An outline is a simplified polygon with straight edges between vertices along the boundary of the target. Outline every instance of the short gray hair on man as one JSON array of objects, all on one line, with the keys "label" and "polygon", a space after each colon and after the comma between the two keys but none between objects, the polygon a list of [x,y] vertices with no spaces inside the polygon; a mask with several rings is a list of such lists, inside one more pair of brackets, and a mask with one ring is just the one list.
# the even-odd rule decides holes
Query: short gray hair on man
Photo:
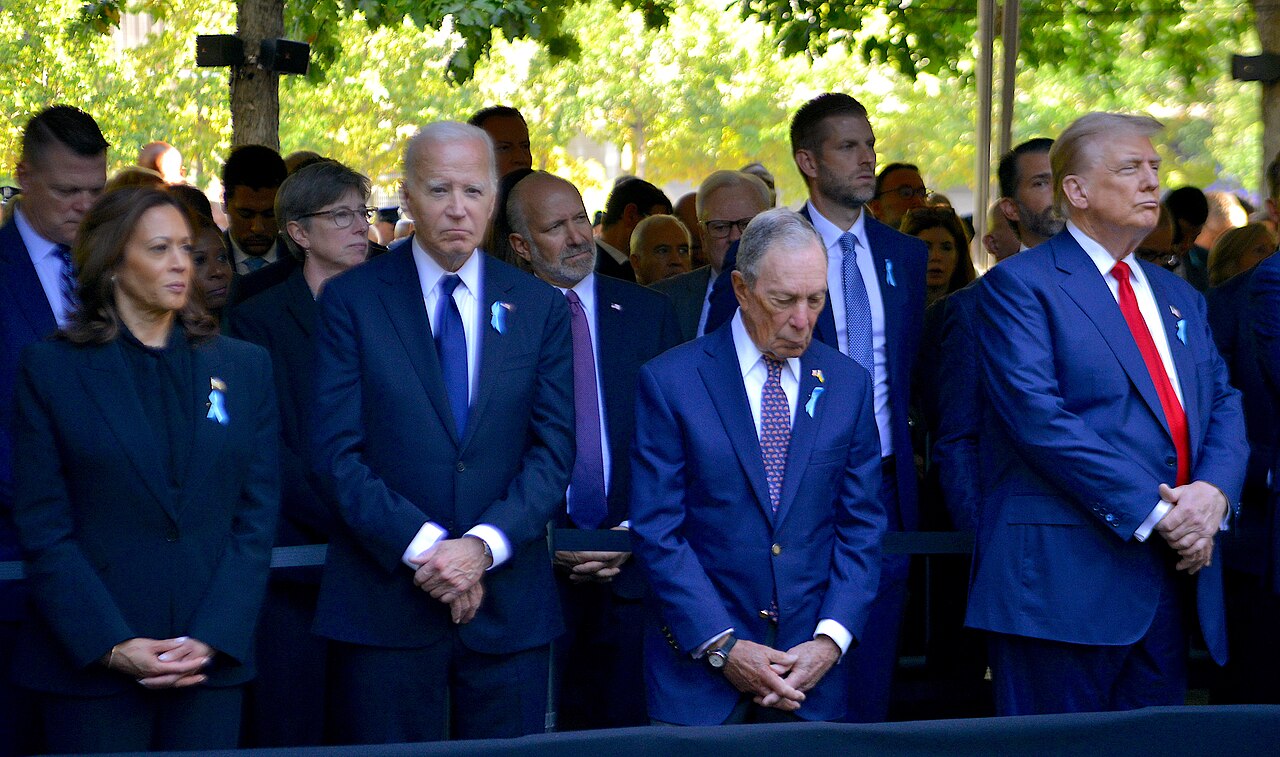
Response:
[{"label": "short gray hair on man", "polygon": [[403,160],[403,168],[406,181],[412,182],[417,178],[414,174],[418,157],[430,144],[449,143],[467,141],[475,141],[484,143],[488,156],[490,188],[496,193],[499,181],[496,159],[492,138],[482,129],[465,123],[450,121],[438,121],[423,126],[406,144]]},{"label": "short gray hair on man", "polygon": [[[761,210],[771,207],[773,203],[769,188],[759,176],[741,171],[719,170],[707,176],[697,189],[696,198],[696,214],[700,222],[708,220],[704,214],[705,203],[710,196],[717,191],[728,188],[755,191],[761,201]],[[722,220],[738,220],[736,219],[718,219]]]},{"label": "short gray hair on man", "polygon": [[1071,207],[1063,189],[1063,181],[1069,175],[1077,175],[1094,164],[1097,159],[1097,145],[1115,137],[1119,133],[1149,137],[1163,130],[1163,124],[1150,116],[1103,112],[1091,112],[1077,119],[1056,139],[1050,150],[1050,160],[1054,186],[1054,205],[1061,217],[1068,218]]},{"label": "short gray hair on man", "polygon": [[371,188],[370,179],[335,160],[323,159],[304,166],[287,177],[278,190],[275,202],[275,216],[289,250],[297,258],[302,259],[302,253],[285,228],[290,221],[306,223],[311,219],[303,218],[337,201],[349,190],[354,190],[360,195],[362,203],[367,203]]},{"label": "short gray hair on man", "polygon": [[753,218],[742,234],[736,260],[736,268],[750,287],[755,285],[765,254],[770,250],[779,246],[794,248],[815,244],[823,250],[822,240],[810,222],[798,213],[785,208],[775,208],[763,212]]}]

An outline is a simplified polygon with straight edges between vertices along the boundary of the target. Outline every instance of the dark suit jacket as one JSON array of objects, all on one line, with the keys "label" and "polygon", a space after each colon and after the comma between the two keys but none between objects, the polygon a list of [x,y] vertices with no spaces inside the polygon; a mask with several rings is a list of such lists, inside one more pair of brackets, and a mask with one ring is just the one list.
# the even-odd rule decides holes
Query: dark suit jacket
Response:
[{"label": "dark suit jacket", "polygon": [[[1172,571],[1174,554],[1155,530],[1144,545],[1132,536],[1159,501],[1158,484],[1175,482],[1178,459],[1153,382],[1120,308],[1094,263],[1067,230],[1043,244],[1005,261],[986,274],[980,296],[982,369],[990,402],[982,437],[992,439],[990,489],[983,492],[967,623],[980,629],[1078,644],[1119,645],[1136,643],[1151,626],[1166,571]],[[1182,393],[1190,439],[1191,478],[1216,485],[1236,504],[1244,478],[1247,449],[1239,395],[1228,383],[1227,372],[1210,332],[1203,298],[1176,275],[1142,262],[1164,324]],[[1201,630],[1210,653],[1221,664],[1227,655],[1219,559],[1194,577]]]},{"label": "dark suit jacket", "polygon": [[[901,455],[896,466],[898,510],[888,514],[890,530],[916,530],[919,526],[918,484],[912,457],[912,441],[910,425],[910,397],[913,372],[921,338],[924,309],[925,275],[928,254],[922,240],[905,235],[876,220],[868,214],[865,222],[866,234],[876,266],[884,308],[889,403],[892,414],[892,439],[896,456]],[[715,285],[706,329],[709,333],[731,319],[738,305],[729,278],[736,265],[737,242],[727,252],[723,270]],[[814,337],[828,346],[838,347],[838,336],[829,294],[828,300],[815,327]],[[802,215],[808,218],[806,205]]]},{"label": "dark suit jacket", "polygon": [[[320,302],[321,315],[316,340],[315,398],[311,422],[311,465],[342,521],[332,534],[314,627],[321,636],[350,643],[391,647],[424,647],[453,633],[449,609],[414,586],[412,570],[401,563],[402,554],[425,522],[434,521],[455,539],[477,524],[490,524],[502,532],[513,547],[511,559],[485,574],[485,597],[476,619],[458,628],[463,643],[478,652],[504,654],[544,645],[563,630],[546,543],[546,527],[565,497],[574,455],[571,342],[568,306],[563,295],[548,285],[488,256],[481,257],[483,314],[478,378],[464,438],[460,438],[453,422],[410,244],[327,281]],[[506,314],[502,332],[492,314],[496,306]]]},{"label": "dark suit jacket", "polygon": [[[13,497],[13,449],[12,445],[13,401],[21,351],[28,345],[47,337],[57,331],[57,322],[12,215],[0,228],[0,561],[20,560],[21,555],[11,516]],[[13,582],[0,582],[0,620],[14,620],[21,617],[24,600],[20,584]]]},{"label": "dark suit jacket", "polygon": [[281,451],[282,495],[278,545],[295,545],[327,542],[333,526],[333,516],[312,481],[304,461],[306,419],[312,405],[314,352],[312,341],[319,310],[299,266],[295,266],[288,278],[245,302],[229,315],[228,335],[264,346],[271,356],[281,423]]},{"label": "dark suit jacket", "polygon": [[[288,249],[282,238],[278,243],[280,252],[277,260],[252,273],[243,275],[235,274],[233,265],[233,285],[229,293],[227,306],[228,310],[246,301],[284,281],[296,270],[301,270],[301,262]],[[369,242],[369,258],[375,257],[388,251],[385,246]]]},{"label": "dark suit jacket", "polygon": [[957,530],[975,530],[981,483],[984,468],[980,442],[980,433],[984,407],[987,401],[980,376],[976,316],[981,283],[981,279],[948,296],[932,307],[941,309],[942,324],[933,395],[936,399],[933,416],[932,468],[936,471],[944,503],[952,524]]},{"label": "dark suit jacket", "polygon": [[597,257],[595,267],[596,273],[614,278],[632,282],[636,281],[633,268],[629,260],[619,263],[602,247],[597,242]]},{"label": "dark suit jacket", "polygon": [[[1280,396],[1280,257],[1273,255],[1254,267],[1250,285],[1250,319],[1256,343],[1257,355],[1266,384],[1266,388],[1273,413]],[[1270,520],[1268,564],[1265,568],[1269,570],[1272,589],[1280,592],[1280,528],[1273,514]],[[1269,470],[1272,514],[1280,501],[1280,444],[1275,442]]]},{"label": "dark suit jacket", "polygon": [[[740,698],[732,684],[689,653],[731,626],[738,638],[765,643],[768,622],[760,616],[776,598],[779,615],[775,648],[786,650],[811,638],[820,618],[837,620],[858,640],[879,582],[885,512],[879,499],[880,459],[869,376],[851,359],[815,341],[801,358],[800,386],[779,507],[772,513],[759,443],[729,325],[712,334],[669,351],[641,368],[637,401],[631,511],[633,544],[651,585],[654,607],[645,626],[646,681],[651,718],[680,724],[709,725],[722,723]],[[797,714],[805,719],[832,720],[845,714],[847,685],[835,667],[811,692]]]},{"label": "dark suit jacket", "polygon": [[707,286],[710,280],[711,270],[710,266],[704,266],[689,272],[654,283],[651,288],[668,296],[672,301],[679,324],[683,341],[691,341],[698,336],[697,329],[707,294]]},{"label": "dark suit jacket", "polygon": [[[118,341],[83,348],[62,340],[34,345],[24,353],[16,403],[15,440],[23,465],[16,470],[14,515],[28,563],[29,590],[34,610],[19,640],[15,679],[25,687],[66,695],[99,696],[137,687],[135,682],[96,663],[117,643],[136,637],[161,639],[187,635],[219,650],[207,685],[234,685],[253,677],[252,638],[265,587],[278,505],[277,417],[268,356],[260,347],[219,337],[205,345],[192,347],[196,426],[183,488],[175,496],[169,486]],[[223,380],[227,425],[205,417],[210,378]]]}]

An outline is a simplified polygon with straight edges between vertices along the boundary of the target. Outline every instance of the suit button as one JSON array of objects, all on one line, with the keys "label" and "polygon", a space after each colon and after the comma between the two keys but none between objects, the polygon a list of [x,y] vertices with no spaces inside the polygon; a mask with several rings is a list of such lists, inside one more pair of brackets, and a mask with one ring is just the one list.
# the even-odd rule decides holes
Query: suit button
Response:
[{"label": "suit button", "polygon": [[172,543],[179,541],[179,533],[176,528],[171,528],[166,531],[164,538],[166,542]]},{"label": "suit button", "polygon": [[466,470],[465,462],[459,461],[456,465],[456,471],[460,473]]},{"label": "suit button", "polygon": [[1108,514],[1105,516],[1105,520],[1109,523],[1114,523],[1115,519],[1114,515]]},{"label": "suit button", "polygon": [[781,545],[774,543],[771,548],[771,553],[775,556],[781,555],[782,549]]},{"label": "suit button", "polygon": [[1168,456],[1165,461],[1166,465],[1170,467],[1175,467],[1177,463],[1176,457],[1172,456]]}]

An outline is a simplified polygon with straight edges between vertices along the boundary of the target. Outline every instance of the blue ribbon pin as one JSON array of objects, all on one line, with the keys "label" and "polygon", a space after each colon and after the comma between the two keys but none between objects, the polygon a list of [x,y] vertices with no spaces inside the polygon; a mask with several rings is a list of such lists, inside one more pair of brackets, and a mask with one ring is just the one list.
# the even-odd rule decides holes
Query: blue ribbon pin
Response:
[{"label": "blue ribbon pin", "polygon": [[809,398],[805,406],[806,413],[812,418],[815,416],[816,407],[819,400],[825,390],[824,387],[818,386],[813,389]]},{"label": "blue ribbon pin", "polygon": [[1187,341],[1186,334],[1186,324],[1185,319],[1179,319],[1175,324],[1177,337],[1185,346]]},{"label": "blue ribbon pin", "polygon": [[225,383],[219,378],[210,378],[211,389],[208,400],[209,404],[208,419],[212,419],[225,426],[229,423],[229,417],[225,405]]},{"label": "blue ribbon pin", "polygon": [[891,260],[886,259],[885,263],[886,277],[887,283],[891,286],[896,287],[896,283],[893,270],[893,264]]},{"label": "blue ribbon pin", "polygon": [[502,302],[496,302],[492,305],[491,312],[491,326],[501,334],[506,332],[506,315],[508,310],[513,309],[510,304]]}]

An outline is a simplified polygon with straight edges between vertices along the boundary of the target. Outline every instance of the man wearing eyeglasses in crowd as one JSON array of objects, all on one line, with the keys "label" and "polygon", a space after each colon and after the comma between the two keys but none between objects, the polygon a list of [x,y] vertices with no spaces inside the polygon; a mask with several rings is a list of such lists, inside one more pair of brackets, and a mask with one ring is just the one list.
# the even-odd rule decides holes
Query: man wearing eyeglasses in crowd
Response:
[{"label": "man wearing eyeglasses in crowd", "polygon": [[739,240],[748,222],[758,214],[772,206],[768,186],[758,176],[738,171],[723,170],[714,172],[703,181],[696,194],[697,229],[690,232],[701,234],[703,249],[709,260],[709,264],[687,273],[655,283],[651,287],[669,296],[675,306],[683,340],[689,341],[705,334],[709,307],[709,299],[714,283],[721,272],[728,249]]},{"label": "man wearing eyeglasses in crowd", "polygon": [[909,210],[924,207],[928,191],[917,166],[905,163],[891,163],[878,174],[875,185],[875,197],[867,204],[875,217],[883,223],[894,229],[898,229],[902,219]]}]

